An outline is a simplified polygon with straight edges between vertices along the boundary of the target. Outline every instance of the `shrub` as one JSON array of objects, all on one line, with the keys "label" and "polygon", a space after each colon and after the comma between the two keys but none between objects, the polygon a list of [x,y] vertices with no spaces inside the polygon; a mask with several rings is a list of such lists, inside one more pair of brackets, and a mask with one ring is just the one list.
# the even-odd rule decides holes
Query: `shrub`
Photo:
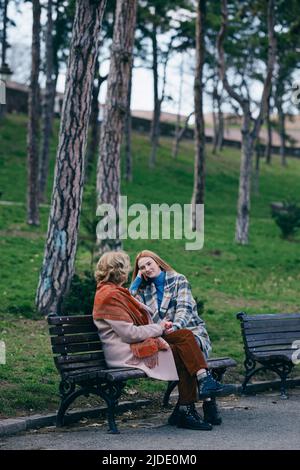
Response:
[{"label": "shrub", "polygon": [[82,314],[91,315],[92,313],[94,299],[96,287],[96,282],[93,273],[86,271],[82,277],[76,274],[73,277],[71,284],[70,289],[63,301],[62,308],[62,314]]},{"label": "shrub", "polygon": [[300,208],[298,204],[294,202],[284,202],[280,204],[271,204],[272,216],[279,227],[282,233],[282,238],[287,239],[294,235],[296,231],[300,228]]}]

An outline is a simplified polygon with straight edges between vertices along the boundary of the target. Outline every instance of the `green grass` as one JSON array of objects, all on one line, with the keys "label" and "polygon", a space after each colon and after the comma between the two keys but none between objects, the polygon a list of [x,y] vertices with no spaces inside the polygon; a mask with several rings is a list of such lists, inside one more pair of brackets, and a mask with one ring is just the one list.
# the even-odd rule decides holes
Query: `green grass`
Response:
[{"label": "green grass", "polygon": [[[204,302],[204,319],[213,342],[213,355],[230,355],[238,360],[239,366],[232,376],[237,379],[242,370],[243,355],[239,325],[235,314],[241,310],[254,313],[299,311],[300,299],[300,240],[299,233],[293,242],[281,239],[279,231],[270,215],[270,202],[299,197],[300,160],[288,159],[288,168],[282,169],[278,157],[274,155],[272,166],[261,164],[260,195],[252,195],[250,227],[250,243],[247,247],[234,244],[234,238],[240,155],[236,149],[225,148],[220,156],[213,156],[209,146],[207,152],[207,178],[205,216],[205,247],[199,251],[185,251],[185,240],[125,240],[124,247],[130,255],[133,263],[136,252],[146,248],[155,251],[169,262],[176,270],[185,274],[191,283],[194,296]],[[46,324],[34,311],[34,301],[39,271],[42,262],[49,208],[41,207],[41,225],[37,228],[29,227],[26,223],[26,116],[8,116],[1,125],[0,140],[0,188],[2,201],[13,201],[22,205],[0,205],[0,247],[1,253],[0,304],[0,339],[6,342],[7,352],[7,365],[0,365],[1,394],[0,413],[5,416],[46,410],[56,406],[58,402],[57,390],[58,378],[53,364]],[[128,196],[128,204],[141,203],[149,207],[151,203],[190,203],[193,181],[193,142],[183,141],[178,160],[174,161],[171,156],[172,139],[162,138],[155,170],[148,170],[148,159],[150,151],[148,136],[133,134],[133,183],[122,182],[122,194]],[[90,255],[81,245],[77,253],[76,270],[80,273],[89,268]],[[51,148],[50,176],[47,189],[47,201],[50,202],[58,126],[57,122]],[[144,381],[139,390],[160,389],[164,386],[157,382]],[[88,216],[91,211],[84,198],[83,214]]]}]

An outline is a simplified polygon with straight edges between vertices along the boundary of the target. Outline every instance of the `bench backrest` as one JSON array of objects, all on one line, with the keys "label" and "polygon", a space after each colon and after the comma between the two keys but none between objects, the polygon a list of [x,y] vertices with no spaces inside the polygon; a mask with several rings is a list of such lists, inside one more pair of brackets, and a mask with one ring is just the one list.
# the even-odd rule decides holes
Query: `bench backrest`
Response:
[{"label": "bench backrest", "polygon": [[74,316],[51,316],[47,318],[51,338],[52,350],[54,354],[54,360],[57,368],[61,374],[77,370],[90,369],[94,367],[106,369],[107,367],[97,329],[93,321],[92,315]]},{"label": "bench backrest", "polygon": [[293,342],[297,340],[300,341],[300,313],[282,314],[272,314],[248,315],[241,311],[236,317],[241,321],[242,334],[245,348],[248,353],[252,353],[259,356],[268,353],[276,355],[283,351],[291,355],[295,348],[293,348]]}]

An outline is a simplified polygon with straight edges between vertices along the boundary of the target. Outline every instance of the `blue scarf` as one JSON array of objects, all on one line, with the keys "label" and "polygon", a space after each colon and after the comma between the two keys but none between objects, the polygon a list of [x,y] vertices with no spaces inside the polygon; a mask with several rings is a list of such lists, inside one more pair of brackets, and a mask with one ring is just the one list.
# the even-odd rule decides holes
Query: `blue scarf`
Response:
[{"label": "blue scarf", "polygon": [[156,288],[157,294],[158,310],[160,310],[160,308],[162,301],[164,292],[165,278],[165,271],[161,271],[161,273],[156,277],[150,280],[153,282],[154,282]]}]

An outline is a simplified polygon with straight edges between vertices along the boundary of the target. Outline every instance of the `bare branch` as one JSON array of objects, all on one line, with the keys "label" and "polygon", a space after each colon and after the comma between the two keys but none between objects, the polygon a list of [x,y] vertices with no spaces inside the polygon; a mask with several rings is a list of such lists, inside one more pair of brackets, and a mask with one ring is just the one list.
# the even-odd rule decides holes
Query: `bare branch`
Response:
[{"label": "bare branch", "polygon": [[226,73],[226,69],[224,51],[224,41],[227,29],[228,17],[227,0],[222,0],[221,13],[221,26],[217,38],[218,62],[220,79],[222,80],[224,87],[228,94],[239,103],[242,108],[244,109],[249,107],[249,103],[233,89],[233,87],[229,84]]},{"label": "bare branch", "polygon": [[258,135],[266,113],[267,107],[267,102],[271,89],[273,72],[276,58],[276,40],[274,30],[274,0],[268,0],[268,11],[267,15],[268,29],[268,50],[267,69],[267,73],[264,85],[260,106],[260,111],[255,123],[252,133],[252,137],[255,139]]}]

